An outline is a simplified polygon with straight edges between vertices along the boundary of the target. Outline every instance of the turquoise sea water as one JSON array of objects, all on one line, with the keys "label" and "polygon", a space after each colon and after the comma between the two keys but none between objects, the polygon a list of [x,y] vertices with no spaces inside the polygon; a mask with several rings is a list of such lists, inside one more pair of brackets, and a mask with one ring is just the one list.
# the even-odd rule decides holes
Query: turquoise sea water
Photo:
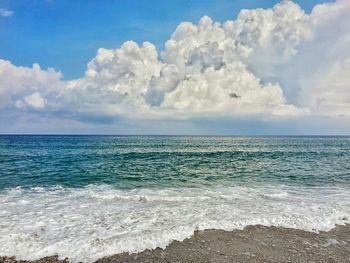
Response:
[{"label": "turquoise sea water", "polygon": [[125,251],[138,251],[148,248],[163,247],[173,240],[181,240],[191,235],[195,229],[214,228],[232,230],[254,224],[273,225],[303,229],[308,231],[329,230],[337,224],[350,223],[350,137],[207,137],[185,136],[9,136],[0,136],[0,255],[13,255],[25,259],[34,259],[49,255],[57,254],[63,258],[68,257],[73,261],[90,262],[103,256]]},{"label": "turquoise sea water", "polygon": [[236,185],[269,183],[276,184],[314,186],[346,184],[350,184],[350,137],[204,137],[132,136],[0,136],[0,170],[1,174],[0,189],[19,186],[23,187],[44,186],[83,187],[90,184],[108,184],[118,188],[153,187],[196,187],[225,184]]}]

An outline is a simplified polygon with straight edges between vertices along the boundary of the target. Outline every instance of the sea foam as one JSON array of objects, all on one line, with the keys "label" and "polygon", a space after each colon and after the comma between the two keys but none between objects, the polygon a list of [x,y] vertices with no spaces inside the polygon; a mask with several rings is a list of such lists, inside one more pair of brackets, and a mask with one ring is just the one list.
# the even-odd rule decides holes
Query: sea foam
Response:
[{"label": "sea foam", "polygon": [[72,261],[91,262],[101,257],[121,252],[135,252],[158,247],[163,248],[173,240],[182,240],[192,235],[195,229],[222,229],[226,230],[241,229],[248,225],[262,224],[296,228],[311,231],[329,230],[337,224],[350,223],[350,189],[337,187],[331,188],[314,187],[268,186],[247,187],[235,186],[219,186],[207,188],[166,188],[160,189],[144,188],[129,190],[116,189],[106,185],[91,185],[84,188],[63,188],[59,187],[22,189],[17,187],[0,191],[0,255],[15,256],[19,259],[36,259],[46,256],[58,254],[60,258],[68,258]]}]

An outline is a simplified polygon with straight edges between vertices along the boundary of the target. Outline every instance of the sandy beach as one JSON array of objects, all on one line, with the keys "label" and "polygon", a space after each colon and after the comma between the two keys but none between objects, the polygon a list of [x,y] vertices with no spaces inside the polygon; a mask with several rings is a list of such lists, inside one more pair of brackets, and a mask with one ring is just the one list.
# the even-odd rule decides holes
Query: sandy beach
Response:
[{"label": "sandy beach", "polygon": [[[330,231],[317,233],[287,228],[258,226],[249,226],[242,230],[227,231],[219,230],[212,230],[196,231],[193,236],[180,242],[175,240],[164,249],[157,248],[153,250],[146,250],[142,252],[133,254],[125,253],[118,254],[102,258],[96,261],[100,263],[119,262],[232,262],[350,262],[350,225],[338,226]],[[18,261],[13,257],[0,257],[0,263],[10,263],[19,262],[24,263],[31,262],[42,263],[69,262],[69,259],[59,260],[57,256],[53,256],[34,261]]]}]

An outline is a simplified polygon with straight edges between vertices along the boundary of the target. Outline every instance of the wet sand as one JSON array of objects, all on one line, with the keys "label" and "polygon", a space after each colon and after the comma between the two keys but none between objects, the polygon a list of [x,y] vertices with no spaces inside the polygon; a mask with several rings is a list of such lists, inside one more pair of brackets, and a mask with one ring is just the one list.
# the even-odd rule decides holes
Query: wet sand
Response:
[{"label": "wet sand", "polygon": [[[124,262],[163,262],[191,262],[195,263],[202,262],[281,262],[350,262],[350,225],[339,226],[328,232],[324,232],[316,233],[293,229],[276,227],[253,226],[249,226],[242,230],[227,231],[219,230],[212,230],[196,231],[193,236],[181,242],[175,240],[164,249],[146,250],[142,252],[133,254],[125,253],[118,254],[97,260],[98,263]],[[58,256],[53,256],[34,261],[18,261],[13,257],[0,257],[0,263],[11,263],[18,262],[27,263],[31,262],[42,263],[48,263],[67,262],[70,260],[58,260]]]}]

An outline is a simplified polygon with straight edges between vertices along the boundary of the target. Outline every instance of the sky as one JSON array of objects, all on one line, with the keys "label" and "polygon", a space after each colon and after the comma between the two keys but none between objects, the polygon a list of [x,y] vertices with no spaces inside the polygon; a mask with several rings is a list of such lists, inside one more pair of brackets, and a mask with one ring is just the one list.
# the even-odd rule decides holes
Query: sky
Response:
[{"label": "sky", "polygon": [[[116,48],[126,41],[131,40],[141,44],[146,40],[154,44],[159,50],[163,49],[165,42],[181,21],[189,21],[195,23],[203,16],[207,15],[215,21],[221,22],[235,18],[241,9],[260,8],[269,8],[280,1],[266,0],[190,0],[152,1],[146,0],[124,1],[107,0],[103,1],[79,0],[72,1],[66,0],[0,0],[0,8],[4,8],[13,12],[11,19],[0,19],[0,58],[9,60],[16,65],[30,66],[34,63],[39,63],[43,68],[52,67],[63,72],[65,79],[79,78],[84,74],[86,65],[96,54],[97,48]],[[300,0],[295,2],[300,4],[309,13],[315,4],[326,2],[321,0]]]},{"label": "sky", "polygon": [[350,17],[350,1],[302,0],[289,1],[255,0],[218,0],[130,1],[0,0],[0,133],[159,134],[248,134],[350,134]]}]

